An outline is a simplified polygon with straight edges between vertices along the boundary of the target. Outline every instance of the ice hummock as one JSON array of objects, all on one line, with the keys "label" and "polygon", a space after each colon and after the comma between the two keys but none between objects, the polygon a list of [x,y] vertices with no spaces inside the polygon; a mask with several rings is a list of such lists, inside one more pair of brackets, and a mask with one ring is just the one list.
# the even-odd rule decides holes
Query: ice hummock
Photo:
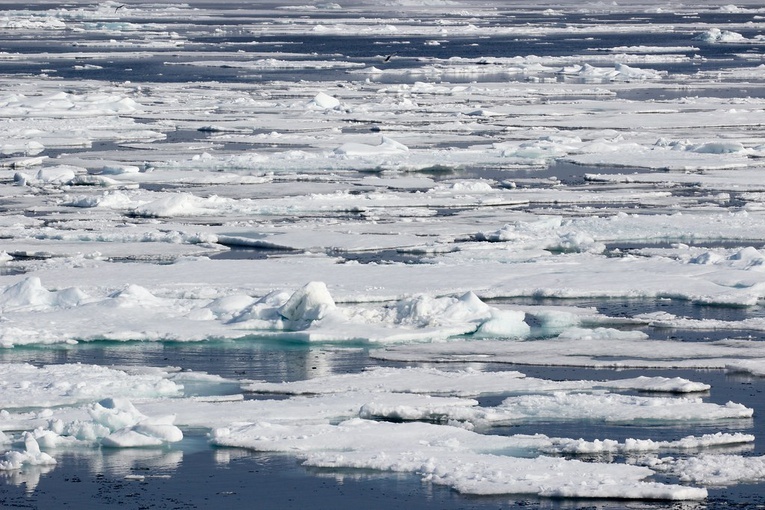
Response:
[{"label": "ice hummock", "polygon": [[[45,288],[38,277],[30,277],[6,288],[0,295],[0,309],[13,315],[0,330],[0,340],[7,346],[35,343],[55,343],[104,339],[119,340],[168,340],[191,341],[213,338],[238,338],[255,332],[265,336],[289,336],[310,341],[335,341],[402,342],[475,334],[477,338],[524,338],[530,331],[523,312],[498,309],[488,305],[471,292],[456,297],[446,296],[437,298],[421,295],[374,307],[346,305],[337,305],[325,282],[310,282],[293,291],[272,291],[258,299],[241,294],[225,295],[212,299],[159,297],[143,286],[132,284],[112,292],[89,295],[77,288],[52,291]],[[44,314],[52,320],[67,318],[67,326],[54,331],[42,325],[36,338],[30,338],[31,326],[23,323],[23,316]],[[88,320],[95,312],[105,317],[96,326]]]}]

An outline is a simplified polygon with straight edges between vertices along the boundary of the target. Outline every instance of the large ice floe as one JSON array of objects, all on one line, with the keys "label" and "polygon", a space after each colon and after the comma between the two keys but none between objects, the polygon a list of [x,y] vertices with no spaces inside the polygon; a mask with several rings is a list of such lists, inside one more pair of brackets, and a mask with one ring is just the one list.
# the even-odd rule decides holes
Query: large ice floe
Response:
[{"label": "large ice floe", "polygon": [[[233,448],[282,456],[322,473],[393,472],[472,495],[529,498],[644,500],[649,509],[677,500],[746,505],[734,486],[765,483],[760,440],[765,347],[765,193],[759,176],[765,167],[762,7],[724,4],[684,7],[649,0],[638,5],[553,3],[542,7],[471,1],[239,2],[74,2],[58,5],[37,2],[0,7],[0,501],[18,484],[44,491],[44,480],[73,467],[57,460],[73,452],[94,457],[131,449],[133,468],[165,454],[176,468],[186,448]],[[492,506],[497,499],[475,497],[470,504]],[[123,465],[109,468],[123,476],[138,476]]]}]

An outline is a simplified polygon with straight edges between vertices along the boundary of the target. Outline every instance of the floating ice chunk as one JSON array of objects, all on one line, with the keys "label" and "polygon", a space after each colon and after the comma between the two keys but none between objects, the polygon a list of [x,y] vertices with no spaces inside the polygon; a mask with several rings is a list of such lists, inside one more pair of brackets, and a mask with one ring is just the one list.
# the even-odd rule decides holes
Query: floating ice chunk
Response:
[{"label": "floating ice chunk", "polygon": [[533,312],[533,316],[538,322],[543,336],[549,336],[558,335],[568,328],[581,325],[581,317],[576,314],[569,312],[557,310],[540,310]]},{"label": "floating ice chunk", "polygon": [[46,147],[41,143],[34,140],[10,140],[3,142],[0,146],[0,154],[6,155],[19,154],[23,154],[29,156],[34,156],[44,151]]},{"label": "floating ice chunk", "polygon": [[105,447],[118,448],[130,448],[156,446],[160,446],[164,443],[161,439],[144,434],[131,429],[126,428],[114,432],[101,440],[101,444]]},{"label": "floating ice chunk", "polygon": [[727,30],[722,30],[718,28],[711,28],[696,36],[694,39],[710,43],[733,43],[745,41],[745,37],[739,33]]},{"label": "floating ice chunk", "polygon": [[652,70],[647,70],[634,68],[618,62],[615,66],[616,75],[613,79],[617,81],[646,80],[659,80],[663,77],[663,72]]},{"label": "floating ice chunk", "polygon": [[119,209],[126,210],[135,207],[135,202],[129,195],[121,191],[107,191],[100,195],[86,195],[73,197],[65,204],[74,207],[90,208],[99,207],[109,209]]},{"label": "floating ice chunk", "polygon": [[56,460],[48,454],[41,451],[38,442],[31,433],[25,432],[23,437],[25,447],[24,451],[7,451],[0,460],[0,471],[18,470],[23,468],[24,465],[52,465],[56,464]]},{"label": "floating ice chunk", "polygon": [[65,117],[108,116],[135,112],[141,108],[133,99],[124,96],[101,93],[97,93],[81,95],[61,92],[51,94],[27,97],[23,95],[10,96],[0,99],[0,103],[3,107],[3,112],[0,117],[15,117],[29,115],[33,115],[45,117]]},{"label": "floating ice chunk", "polygon": [[528,337],[531,331],[530,327],[525,321],[525,313],[520,311],[498,310],[492,310],[490,318],[484,322],[480,324],[474,336],[478,338],[523,338]]},{"label": "floating ice chunk", "polygon": [[716,141],[714,142],[707,142],[694,146],[690,148],[693,152],[709,154],[724,154],[744,152],[746,149],[742,143],[733,141]]},{"label": "floating ice chunk", "polygon": [[323,92],[319,92],[310,102],[309,104],[318,108],[323,109],[335,109],[340,106],[340,102],[338,99]]},{"label": "floating ice chunk", "polygon": [[56,165],[56,166],[41,168],[34,177],[18,172],[14,176],[14,180],[17,184],[22,185],[69,184],[73,184],[78,176],[84,174],[86,170],[83,168],[67,165]]},{"label": "floating ice chunk", "polygon": [[154,217],[197,216],[218,212],[228,204],[231,203],[231,200],[218,197],[201,198],[189,193],[178,193],[166,196],[145,204],[140,205],[133,209],[132,213],[137,216]]},{"label": "floating ice chunk", "polygon": [[140,173],[140,167],[133,165],[125,165],[109,164],[111,165],[106,165],[100,168],[99,172],[102,174],[114,175],[131,174]]},{"label": "floating ice chunk", "polygon": [[493,453],[539,443],[531,438],[508,438],[481,435],[457,428],[418,423],[394,424],[355,419],[335,425],[289,426],[260,423],[213,430],[212,442],[219,445],[244,447],[261,451],[281,451],[293,453],[303,458],[306,465],[329,468],[354,468],[413,473],[418,473],[427,481],[450,486],[464,494],[526,494],[547,497],[571,496],[592,498],[669,499],[704,499],[707,490],[642,481],[653,473],[649,468],[621,464],[587,463],[549,457],[524,458]]},{"label": "floating ice chunk", "polygon": [[490,110],[486,109],[479,109],[475,110],[472,110],[464,114],[464,115],[476,117],[494,117],[503,116],[504,114]]},{"label": "floating ice chunk", "polygon": [[352,142],[346,143],[335,149],[335,154],[348,157],[362,157],[384,155],[394,155],[405,154],[409,152],[408,147],[388,137],[382,137],[380,145],[374,145]]},{"label": "floating ice chunk", "polygon": [[658,80],[662,79],[664,73],[654,70],[647,70],[635,68],[617,62],[613,69],[603,68],[598,68],[588,64],[565,69],[564,73],[568,75],[574,75],[588,83],[599,83],[611,81],[637,81]]},{"label": "floating ice chunk", "polygon": [[611,394],[558,393],[554,395],[528,395],[506,398],[499,407],[487,410],[485,418],[491,422],[511,420],[574,419],[599,420],[613,423],[694,421],[699,422],[727,419],[738,419],[749,418],[754,414],[752,409],[740,404],[729,402],[724,405],[703,402],[701,398],[684,398],[648,397]]},{"label": "floating ice chunk", "polygon": [[760,342],[745,340],[729,340],[689,344],[685,342],[610,338],[607,342],[594,337],[589,340],[578,336],[573,338],[559,337],[536,341],[514,342],[485,340],[481,342],[455,342],[410,346],[394,346],[374,351],[374,357],[380,359],[413,362],[441,362],[450,361],[486,363],[490,362],[523,364],[623,368],[627,367],[702,368],[724,369],[728,365],[743,359],[754,359],[765,358],[765,349]]},{"label": "floating ice chunk", "polygon": [[100,443],[104,446],[119,448],[132,447],[157,446],[168,443],[181,441],[183,438],[183,434],[181,430],[173,424],[174,416],[168,416],[159,418],[141,418],[139,422],[132,426],[123,428],[116,431],[103,438]]},{"label": "floating ice chunk", "polygon": [[160,397],[179,397],[183,389],[181,385],[170,380],[167,372],[148,374],[129,374],[124,371],[95,365],[73,364],[48,365],[37,367],[27,364],[19,364],[5,363],[0,377],[0,409],[11,409],[20,407],[69,405],[103,398],[107,396]]},{"label": "floating ice chunk", "polygon": [[[408,393],[421,393],[432,395],[476,396],[481,394],[502,393],[515,389],[518,383],[523,384],[526,379],[524,374],[514,371],[491,372],[485,373],[471,370],[463,371],[443,371],[431,368],[410,367],[401,369],[382,367],[375,367],[356,374],[337,374],[308,380],[278,383],[257,382],[249,384],[244,388],[248,391],[270,393],[295,394],[313,394],[336,393],[355,391]],[[477,404],[473,400],[471,405]]]},{"label": "floating ice chunk", "polygon": [[566,340],[596,340],[600,341],[617,340],[630,340],[635,341],[644,340],[650,338],[647,334],[641,331],[627,331],[610,328],[596,328],[592,329],[575,327],[567,329],[560,334],[558,338]]},{"label": "floating ice chunk", "polygon": [[101,439],[102,446],[119,448],[132,447],[156,446],[171,442],[180,441],[183,437],[182,431],[173,424],[175,416],[153,417],[146,417],[135,408],[129,400],[108,398],[97,403],[91,408],[90,412],[95,422],[109,429],[111,433]]},{"label": "floating ice chunk", "polygon": [[475,426],[496,426],[550,420],[584,420],[614,423],[645,423],[702,422],[729,419],[744,419],[753,416],[753,409],[731,402],[723,406],[704,402],[700,399],[632,396],[613,394],[569,393],[559,392],[552,395],[525,395],[507,398],[497,407],[440,406],[436,408],[428,405],[402,406],[385,403],[369,402],[363,405],[363,417],[376,419],[413,420],[445,422],[450,420],[468,423]]},{"label": "floating ice chunk", "polygon": [[714,486],[727,486],[746,483],[761,483],[765,478],[765,456],[747,457],[736,455],[725,455],[703,454],[697,457],[659,459],[651,463],[651,468],[677,476],[681,481],[688,483],[695,483]]},{"label": "floating ice chunk", "polygon": [[565,252],[577,252],[600,253],[604,252],[606,248],[604,243],[596,241],[590,234],[583,232],[569,232],[563,233],[559,236],[558,246],[549,246],[548,249]]},{"label": "floating ice chunk", "polygon": [[610,439],[589,441],[582,439],[557,438],[552,440],[552,445],[541,448],[546,453],[590,454],[600,454],[607,453],[611,454],[642,453],[673,450],[685,450],[753,443],[756,437],[750,434],[734,433],[719,433],[707,434],[700,437],[696,436],[687,436],[675,441],[656,441],[649,439],[640,439],[628,438],[622,443]]},{"label": "floating ice chunk", "polygon": [[709,391],[709,385],[680,378],[648,377],[602,381],[552,381],[528,377],[517,371],[480,372],[475,370],[455,371],[444,371],[431,368],[410,367],[402,369],[375,367],[356,374],[340,374],[313,378],[308,380],[277,383],[259,382],[250,383],[244,387],[247,391],[263,393],[295,394],[321,394],[357,391],[374,392],[417,393],[429,395],[447,395],[465,397],[494,394],[514,394],[570,391],[631,390],[645,392],[660,392],[683,393]]},{"label": "floating ice chunk", "polygon": [[679,377],[670,378],[664,377],[652,377],[640,376],[633,379],[628,379],[620,381],[610,381],[607,386],[612,389],[622,388],[648,392],[663,392],[686,393],[704,392],[712,389],[709,384],[690,381]]},{"label": "floating ice chunk", "polygon": [[38,171],[36,175],[36,180],[43,183],[56,183],[63,184],[71,182],[75,178],[75,174],[82,170],[80,168],[63,165],[58,165],[58,166],[43,168]]},{"label": "floating ice chunk", "polygon": [[726,367],[726,371],[733,373],[745,373],[760,377],[765,377],[765,360],[757,359],[759,360],[739,360],[729,363]]},{"label": "floating ice chunk", "polygon": [[294,293],[286,303],[280,307],[279,312],[284,319],[294,322],[309,322],[322,319],[328,312],[336,308],[334,301],[326,286],[323,282],[310,282]]}]

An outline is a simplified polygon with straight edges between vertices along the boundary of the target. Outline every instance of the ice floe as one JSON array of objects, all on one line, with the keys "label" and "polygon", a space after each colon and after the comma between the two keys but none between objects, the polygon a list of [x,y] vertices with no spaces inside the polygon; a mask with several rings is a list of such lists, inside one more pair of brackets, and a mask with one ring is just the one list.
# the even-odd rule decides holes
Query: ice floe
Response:
[{"label": "ice floe", "polygon": [[352,419],[337,425],[325,426],[284,426],[262,423],[214,430],[213,440],[215,444],[244,447],[264,451],[297,451],[306,465],[329,468],[356,468],[415,473],[432,482],[450,486],[462,493],[483,495],[496,494],[524,494],[548,497],[621,498],[684,500],[704,499],[707,490],[642,481],[651,473],[644,468],[625,465],[616,466],[565,460],[542,456],[532,459],[501,455],[502,449],[510,448],[516,440],[497,437],[494,446],[482,441],[477,442],[474,433],[451,427],[441,427],[425,424],[394,424]]},{"label": "ice floe", "polygon": [[726,455],[704,454],[697,457],[682,459],[667,457],[651,463],[653,468],[659,471],[675,474],[683,481],[695,483],[700,483],[711,486],[725,486],[744,483],[760,483],[765,476],[765,457],[748,457],[736,455]]},{"label": "ice floe", "polygon": [[615,389],[651,392],[687,393],[707,391],[710,386],[678,378],[662,378],[640,377],[629,379],[602,381],[568,381],[554,382],[530,378],[519,372],[513,371],[490,372],[468,371],[445,371],[421,368],[391,369],[377,367],[358,374],[343,374],[303,381],[276,383],[255,382],[244,386],[247,391],[268,393],[303,394],[317,394],[353,391],[386,391],[461,396],[474,396],[492,394],[522,393],[536,391],[577,391]]}]

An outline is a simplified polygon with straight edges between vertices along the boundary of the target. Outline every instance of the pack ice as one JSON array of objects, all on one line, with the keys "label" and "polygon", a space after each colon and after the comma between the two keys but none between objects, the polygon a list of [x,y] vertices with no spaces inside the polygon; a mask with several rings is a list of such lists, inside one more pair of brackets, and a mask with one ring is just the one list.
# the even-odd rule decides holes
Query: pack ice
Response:
[{"label": "pack ice", "polygon": [[[763,483],[763,463],[752,432],[762,411],[752,403],[716,401],[715,386],[670,371],[711,370],[762,383],[765,280],[765,194],[760,183],[765,144],[758,133],[765,121],[760,7],[726,5],[582,5],[566,2],[542,7],[466,1],[247,4],[79,2],[4,6],[1,10],[0,177],[0,473],[11,483],[25,483],[32,492],[63,452],[109,448],[166,455],[177,466],[185,431],[203,429],[212,445],[292,455],[305,466],[405,473],[465,494],[604,499],[703,501],[714,486]],[[166,345],[265,345],[311,352],[363,352],[364,366],[331,365],[291,381],[232,373],[214,362],[195,372],[173,358],[162,366],[139,357],[130,367],[108,360],[41,362],[30,353],[118,344],[117,349]],[[634,431],[634,437],[556,437],[540,433],[553,423],[575,434],[577,425]],[[598,380],[525,375],[523,366],[601,369]],[[661,375],[622,376],[607,369],[664,370]]]}]

